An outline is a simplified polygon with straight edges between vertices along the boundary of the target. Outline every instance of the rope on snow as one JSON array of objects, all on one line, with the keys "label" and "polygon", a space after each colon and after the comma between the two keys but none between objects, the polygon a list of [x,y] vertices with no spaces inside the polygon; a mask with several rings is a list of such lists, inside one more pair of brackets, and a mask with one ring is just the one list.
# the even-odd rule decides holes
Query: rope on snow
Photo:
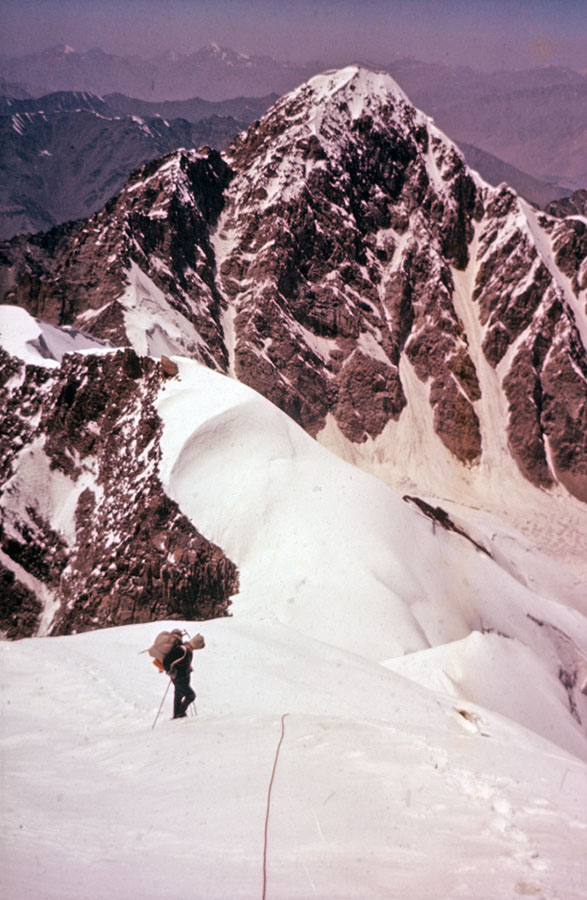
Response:
[{"label": "rope on snow", "polygon": [[285,717],[290,714],[286,713],[281,716],[281,735],[276,750],[272,773],[269,784],[267,797],[266,814],[264,830],[263,870],[263,881],[262,900],[266,899],[267,875],[267,856],[268,834],[268,829],[271,801],[271,796],[279,755],[285,732],[285,725],[284,723]]}]

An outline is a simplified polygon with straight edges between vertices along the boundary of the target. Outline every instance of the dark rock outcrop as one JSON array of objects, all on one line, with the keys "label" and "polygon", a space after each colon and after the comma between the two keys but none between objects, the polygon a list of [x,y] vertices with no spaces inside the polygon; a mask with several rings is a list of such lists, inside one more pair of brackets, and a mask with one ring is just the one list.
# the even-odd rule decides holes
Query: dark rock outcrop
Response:
[{"label": "dark rock outcrop", "polygon": [[440,506],[433,506],[421,498],[409,495],[405,495],[402,500],[415,506],[432,522],[434,530],[438,526],[442,528],[446,531],[460,535],[476,547],[477,550],[488,556],[492,556],[489,552],[483,545],[476,541],[451,519],[448,513]]},{"label": "dark rock outcrop", "polygon": [[22,570],[41,584],[55,607],[45,628],[52,634],[69,633],[85,629],[165,618],[203,619],[226,614],[239,580],[236,569],[220,549],[203,538],[164,491],[158,477],[160,421],[152,403],[162,377],[161,365],[129,349],[102,356],[66,356],[60,368],[44,369],[20,364],[3,354],[2,400],[6,427],[2,436],[3,485],[0,542],[4,563],[0,576],[5,612],[0,626],[8,636],[30,634],[36,629],[42,606],[18,576]]},{"label": "dark rock outcrop", "polygon": [[556,217],[563,218],[570,216],[578,216],[587,217],[587,189],[579,189],[567,197],[552,201],[545,208],[545,212]]},{"label": "dark rock outcrop", "polygon": [[18,581],[13,572],[0,563],[0,632],[8,639],[14,639],[33,636],[37,630],[43,606],[34,592]]}]

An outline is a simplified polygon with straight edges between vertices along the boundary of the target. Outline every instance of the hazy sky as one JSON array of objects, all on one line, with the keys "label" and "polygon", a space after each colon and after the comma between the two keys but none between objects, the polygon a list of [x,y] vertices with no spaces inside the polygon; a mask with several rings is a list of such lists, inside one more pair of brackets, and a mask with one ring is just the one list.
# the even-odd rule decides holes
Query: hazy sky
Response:
[{"label": "hazy sky", "polygon": [[491,69],[553,63],[587,70],[587,0],[115,0],[0,0],[0,52],[16,56],[58,43],[66,43],[81,51],[100,45],[105,51],[119,54],[136,53],[147,56],[160,51],[193,52],[211,40],[244,52],[263,53],[300,62],[315,58],[337,64],[357,59],[383,63],[408,54],[424,60],[433,59]]}]

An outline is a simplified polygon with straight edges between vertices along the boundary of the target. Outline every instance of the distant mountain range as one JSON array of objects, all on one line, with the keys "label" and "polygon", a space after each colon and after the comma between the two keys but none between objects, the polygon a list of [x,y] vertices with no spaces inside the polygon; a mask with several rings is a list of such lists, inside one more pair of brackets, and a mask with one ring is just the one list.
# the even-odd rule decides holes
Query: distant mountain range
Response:
[{"label": "distant mountain range", "polygon": [[480,101],[476,98],[455,103],[446,103],[433,111],[438,125],[456,140],[471,143],[515,166],[533,174],[540,179],[576,189],[587,185],[587,80],[580,84],[557,84],[531,89],[488,94]]},{"label": "distant mountain range", "polygon": [[8,237],[21,232],[37,232],[61,223],[91,215],[120,190],[132,170],[143,163],[180,147],[190,148],[205,145],[223,149],[238,132],[244,129],[276,99],[275,95],[264,98],[241,98],[215,103],[198,99],[157,104],[128,98],[119,94],[102,97],[86,92],[58,92],[36,99],[0,98],[0,237]]},{"label": "distant mountain range", "polygon": [[[505,180],[530,201],[540,206],[587,186],[587,76],[569,69],[550,66],[510,72],[485,73],[464,67],[402,59],[377,66],[392,75],[416,105],[434,118],[437,125],[464,148],[471,165],[493,185]],[[188,55],[167,53],[150,59],[116,56],[97,49],[82,53],[63,45],[21,58],[0,57],[0,91],[14,99],[38,98],[39,94],[68,91],[92,93],[105,97],[111,114],[150,118],[158,115],[171,121],[180,118],[195,122],[217,115],[234,117],[237,131],[267,109],[276,96],[282,94],[328,67],[322,60],[300,66],[262,56],[250,56],[212,44]],[[245,96],[266,99],[263,108],[244,112],[240,101],[214,108],[209,105]],[[213,129],[210,137],[193,137],[222,147],[225,135],[216,138]],[[32,186],[37,175],[26,172]],[[40,216],[37,227],[48,225]]]},{"label": "distant mountain range", "polygon": [[321,63],[303,66],[280,62],[268,56],[248,56],[213,43],[189,55],[170,53],[147,59],[136,56],[123,57],[106,53],[97,47],[81,54],[66,45],[56,46],[41,52],[15,58],[0,57],[0,78],[21,84],[34,94],[40,89],[43,93],[72,90],[93,92],[101,95],[117,92],[149,101],[180,100],[198,95],[213,102],[241,95],[259,96],[274,92],[282,94],[304,80],[308,74],[323,68]]},{"label": "distant mountain range", "polygon": [[0,115],[8,115],[44,112],[44,114],[75,110],[82,108],[91,110],[107,118],[119,116],[138,116],[146,118],[184,119],[193,123],[217,116],[230,117],[239,121],[253,120],[263,114],[278,98],[278,94],[274,93],[259,97],[246,97],[240,96],[221,101],[210,101],[197,97],[174,101],[149,101],[129,97],[117,92],[101,96],[92,92],[80,91],[59,91],[49,94],[44,94],[39,97],[24,97],[18,98],[8,93],[0,96]]}]

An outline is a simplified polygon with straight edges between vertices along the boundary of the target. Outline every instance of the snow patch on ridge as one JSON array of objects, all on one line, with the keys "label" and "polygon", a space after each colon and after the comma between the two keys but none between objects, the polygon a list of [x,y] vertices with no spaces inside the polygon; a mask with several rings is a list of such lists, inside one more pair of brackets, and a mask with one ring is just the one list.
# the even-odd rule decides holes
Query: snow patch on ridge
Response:
[{"label": "snow patch on ridge", "polygon": [[34,318],[22,308],[14,306],[0,306],[0,343],[9,354],[28,364],[52,368],[58,367],[64,354],[85,351],[95,351],[99,352],[112,349],[110,342],[101,340],[86,334],[74,328],[66,326],[59,327],[50,325]]},{"label": "snow patch on ridge", "polygon": [[135,262],[131,260],[130,267],[127,271],[128,286],[119,301],[124,310],[125,330],[134,349],[141,355],[157,357],[182,353],[199,357],[201,348],[206,344],[194,327],[185,316],[171,306],[165,294]]},{"label": "snow patch on ridge", "polygon": [[585,303],[576,297],[569,280],[556,264],[551,239],[539,224],[536,212],[525,200],[519,197],[518,202],[525,221],[525,227],[529,232],[541,258],[565,298],[566,302],[571,309],[585,350],[587,350],[587,313],[585,309]]},{"label": "snow patch on ridge", "polygon": [[[213,250],[214,254],[216,272],[221,274],[222,266],[237,245],[237,237],[227,212],[227,204],[224,209],[220,216],[215,228],[210,235],[210,244]],[[225,302],[225,306],[222,311],[221,321],[223,336],[228,358],[228,374],[235,379],[235,351],[236,343],[235,320],[238,310],[238,302],[235,297],[229,302],[223,291],[220,278],[217,279],[218,288]]]},{"label": "snow patch on ridge", "polygon": [[478,271],[479,224],[475,224],[475,235],[469,246],[470,261],[464,272],[453,268],[452,273],[454,286],[453,299],[454,308],[464,329],[470,355],[476,362],[476,373],[479,383],[481,398],[473,404],[480,423],[482,438],[482,456],[476,471],[476,477],[485,479],[488,483],[487,492],[492,494],[498,491],[505,474],[514,486],[520,481],[518,468],[509,451],[506,432],[503,426],[509,416],[508,404],[497,373],[487,360],[482,347],[484,331],[479,319],[479,309],[472,299]]},{"label": "snow patch on ridge", "polygon": [[[27,529],[32,539],[39,531],[39,520],[71,548],[76,545],[76,511],[80,495],[88,488],[94,496],[96,504],[100,503],[104,493],[103,488],[96,480],[91,458],[84,459],[84,467],[75,481],[58,469],[52,467],[51,461],[44,451],[44,438],[41,437],[29,444],[17,455],[14,465],[14,475],[3,485],[2,498],[3,513],[2,526],[5,537],[14,537],[18,544],[23,541],[23,529]],[[59,605],[54,593],[45,585],[12,561],[2,560],[15,574],[17,579],[33,591],[43,605],[38,631],[39,635],[47,635]]]},{"label": "snow patch on ridge", "polygon": [[[75,510],[81,493],[88,487],[99,502],[104,490],[97,482],[91,468],[92,459],[88,458],[84,459],[84,469],[75,482],[59,469],[52,468],[51,461],[44,452],[44,438],[39,438],[21,450],[16,459],[14,475],[6,482],[3,491],[5,511],[5,523],[9,528],[14,515],[13,511],[35,510],[42,519],[61,535],[69,546],[74,546],[76,537],[75,527]],[[36,527],[28,512],[25,514],[34,533]]]}]

